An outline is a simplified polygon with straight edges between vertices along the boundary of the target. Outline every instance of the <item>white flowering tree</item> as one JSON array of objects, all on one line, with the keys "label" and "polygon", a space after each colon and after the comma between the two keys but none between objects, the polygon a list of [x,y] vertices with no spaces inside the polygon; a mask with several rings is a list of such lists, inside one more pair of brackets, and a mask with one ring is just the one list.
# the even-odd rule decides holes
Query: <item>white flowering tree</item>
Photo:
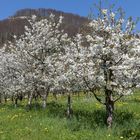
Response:
[{"label": "white flowering tree", "polygon": [[59,59],[59,57],[63,55],[63,48],[66,47],[66,43],[68,39],[68,36],[60,30],[60,26],[62,22],[62,18],[61,15],[58,22],[57,22],[54,15],[50,15],[49,19],[43,19],[39,21],[38,21],[34,15],[29,21],[30,27],[25,26],[25,34],[21,36],[18,39],[15,35],[15,41],[14,43],[10,43],[6,46],[4,47],[10,49],[10,54],[14,55],[15,60],[11,60],[12,62],[10,63],[15,64],[15,62],[18,66],[12,65],[14,66],[10,68],[15,72],[17,72],[21,74],[15,78],[19,79],[21,80],[17,80],[18,84],[15,84],[17,85],[15,86],[20,85],[21,92],[25,93],[29,93],[29,97],[28,104],[30,107],[33,96],[37,96],[39,95],[42,97],[43,101],[43,105],[44,109],[46,107],[46,103],[47,97],[50,91],[53,91],[58,84],[57,79],[56,77],[62,74],[61,71],[61,65]]},{"label": "white flowering tree", "polygon": [[62,67],[61,70],[61,75],[57,77],[58,85],[58,89],[56,86],[56,90],[61,91],[63,91],[63,93],[67,94],[67,117],[70,118],[71,118],[73,110],[72,109],[72,102],[71,95],[75,93],[80,92],[83,90],[83,84],[79,79],[79,77],[76,77],[71,68],[72,63],[74,63],[70,60],[72,59],[73,61],[72,54],[68,52],[67,51],[69,47],[70,49],[69,45],[66,49],[65,47],[66,52],[65,50],[65,55],[62,55],[60,59],[60,63]]},{"label": "white flowering tree", "polygon": [[[133,22],[131,17],[125,21],[120,13],[120,17],[117,12],[115,13],[104,9],[100,11],[100,16],[96,18],[91,20],[87,27],[90,31],[85,34],[78,34],[73,42],[70,47],[66,48],[67,50],[67,56],[69,59],[69,75],[75,75],[79,82],[83,86],[83,90],[88,90],[93,93],[96,99],[102,104],[106,106],[107,120],[108,127],[111,127],[113,118],[114,105],[119,99],[125,95],[129,95],[135,87],[139,85],[139,61],[140,51],[135,52],[140,49],[140,40],[136,38],[132,31],[133,31],[135,23]],[[97,96],[96,91],[100,91],[102,96]],[[103,100],[99,97],[105,96]]]},{"label": "white flowering tree", "polygon": [[5,50],[4,46],[1,50],[0,48],[0,55],[1,59],[0,66],[0,82],[1,80],[0,88],[2,96],[5,98],[5,102],[8,96],[9,97],[15,97],[15,107],[17,104],[17,100],[22,87],[21,85],[22,83],[22,77],[20,72],[20,68],[19,65],[20,67],[18,60],[15,59],[15,55],[14,55],[11,53],[9,53],[9,50]]}]

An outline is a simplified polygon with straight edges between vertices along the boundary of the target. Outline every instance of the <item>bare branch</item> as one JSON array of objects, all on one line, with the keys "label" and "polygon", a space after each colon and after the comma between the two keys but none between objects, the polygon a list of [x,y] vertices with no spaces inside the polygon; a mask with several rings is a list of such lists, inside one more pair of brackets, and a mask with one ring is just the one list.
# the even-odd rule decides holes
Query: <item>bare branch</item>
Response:
[{"label": "bare branch", "polygon": [[122,93],[118,98],[114,100],[114,103],[121,99],[124,95]]},{"label": "bare branch", "polygon": [[86,85],[90,91],[90,93],[91,91],[98,102],[104,105],[106,105],[106,103],[102,102],[102,101],[95,93],[93,89],[89,87],[88,83],[84,77],[83,79]]}]

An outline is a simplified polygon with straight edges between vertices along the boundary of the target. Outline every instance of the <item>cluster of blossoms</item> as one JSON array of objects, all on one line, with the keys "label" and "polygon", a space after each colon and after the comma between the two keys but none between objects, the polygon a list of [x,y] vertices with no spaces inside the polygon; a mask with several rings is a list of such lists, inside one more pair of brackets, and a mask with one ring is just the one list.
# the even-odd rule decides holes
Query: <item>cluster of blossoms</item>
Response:
[{"label": "cluster of blossoms", "polygon": [[[0,76],[1,83],[0,87],[2,92],[14,96],[18,97],[21,93],[29,96],[29,105],[33,97],[40,96],[43,98],[43,105],[46,106],[46,100],[49,92],[57,92],[70,93],[82,91],[88,91],[92,92],[98,101],[106,106],[107,112],[107,122],[110,127],[112,120],[112,115],[114,107],[114,103],[124,95],[131,94],[133,89],[140,86],[140,40],[132,33],[134,26],[131,18],[126,21],[120,16],[116,18],[115,13],[111,12],[110,13],[105,9],[103,9],[101,17],[91,20],[87,27],[91,30],[85,34],[77,34],[74,38],[69,38],[67,34],[60,30],[63,17],[60,16],[59,22],[56,21],[54,15],[50,15],[49,19],[43,19],[38,21],[34,15],[30,21],[29,19],[30,27],[25,26],[25,34],[17,38],[15,35],[15,42],[6,44],[0,51],[1,62],[0,63],[1,67]],[[96,91],[100,92],[105,98],[104,102],[96,96]]]}]

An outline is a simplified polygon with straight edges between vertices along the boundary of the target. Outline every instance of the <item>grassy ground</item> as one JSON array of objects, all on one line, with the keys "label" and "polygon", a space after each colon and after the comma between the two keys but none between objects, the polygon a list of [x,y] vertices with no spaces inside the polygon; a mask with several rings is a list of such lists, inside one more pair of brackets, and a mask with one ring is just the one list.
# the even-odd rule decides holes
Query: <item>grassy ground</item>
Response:
[{"label": "grassy ground", "polygon": [[71,120],[67,120],[65,115],[66,103],[66,97],[59,97],[56,102],[51,96],[49,99],[47,109],[43,110],[40,106],[34,106],[31,111],[27,111],[25,106],[25,102],[21,104],[15,109],[11,103],[0,105],[0,140],[117,140],[121,139],[126,140],[140,140],[140,94],[136,93],[137,94],[129,96],[126,98],[124,98],[119,102],[116,105],[114,117],[114,121],[113,128],[109,130],[106,127],[104,119],[105,117],[105,107],[99,104],[95,101],[93,97],[89,98],[83,96],[79,98],[75,96],[73,99],[73,117]]}]

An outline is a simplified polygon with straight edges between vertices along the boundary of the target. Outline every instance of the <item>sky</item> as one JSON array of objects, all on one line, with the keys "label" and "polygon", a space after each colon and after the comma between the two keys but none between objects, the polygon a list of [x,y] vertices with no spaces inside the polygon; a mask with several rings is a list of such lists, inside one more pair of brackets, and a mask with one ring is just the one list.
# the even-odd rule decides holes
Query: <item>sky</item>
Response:
[{"label": "sky", "polygon": [[[66,12],[77,14],[83,16],[87,16],[89,13],[91,7],[93,7],[93,4],[98,2],[98,0],[0,0],[0,20],[4,19],[12,15],[18,10],[26,8],[50,8],[63,11]],[[138,17],[140,17],[140,0],[101,0],[103,1],[107,1],[110,3],[116,3],[116,7],[122,7],[126,13],[127,18],[128,17],[131,16],[135,18]],[[140,22],[137,26],[137,29],[140,30]]]}]

